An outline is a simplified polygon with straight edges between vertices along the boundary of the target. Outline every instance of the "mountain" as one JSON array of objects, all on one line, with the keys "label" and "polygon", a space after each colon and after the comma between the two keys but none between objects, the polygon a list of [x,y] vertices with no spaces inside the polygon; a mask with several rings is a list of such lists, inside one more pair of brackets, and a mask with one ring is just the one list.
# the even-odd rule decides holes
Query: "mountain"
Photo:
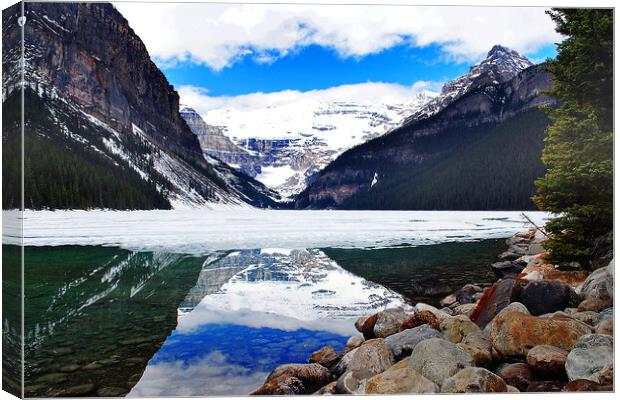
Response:
[{"label": "mountain", "polygon": [[537,106],[553,103],[542,91],[551,87],[551,77],[538,66],[534,66],[516,52],[496,45],[485,60],[471,68],[467,74],[446,84],[441,95],[407,119],[403,125],[384,135],[348,150],[327,166],[295,200],[296,208],[395,209],[501,210],[533,209],[530,198],[534,191],[534,180],[545,172],[540,158],[547,118]]},{"label": "mountain", "polygon": [[202,118],[189,106],[182,115],[200,140],[204,152],[225,162],[277,191],[285,197],[290,198],[302,191],[318,172],[343,152],[356,145],[379,136],[400,125],[403,119],[418,110],[435,95],[431,92],[421,92],[405,104],[366,103],[346,101],[330,101],[305,98],[300,101],[249,109],[224,108],[211,110]]},{"label": "mountain", "polygon": [[446,83],[443,86],[440,94],[434,98],[406,119],[405,123],[411,123],[415,121],[435,114],[443,109],[448,105],[465,94],[481,86],[492,84],[500,84],[512,79],[519,73],[525,69],[534,65],[530,60],[513,50],[500,45],[495,45],[488,53],[485,59],[471,67],[468,73]]},{"label": "mountain", "polygon": [[[139,209],[204,206],[211,204],[250,205],[261,207],[276,207],[278,195],[253,179],[219,162],[205,159],[198,140],[179,113],[179,96],[163,74],[151,60],[144,44],[131,28],[126,20],[110,3],[25,3],[26,24],[24,36],[25,58],[24,68],[25,130],[25,208],[94,208]],[[4,208],[17,207],[19,202],[10,194],[19,192],[19,154],[9,149],[19,149],[20,67],[20,33],[16,24],[19,10],[17,5],[3,11],[3,109],[6,114],[3,142],[7,153],[5,176],[10,178],[5,185]]]}]

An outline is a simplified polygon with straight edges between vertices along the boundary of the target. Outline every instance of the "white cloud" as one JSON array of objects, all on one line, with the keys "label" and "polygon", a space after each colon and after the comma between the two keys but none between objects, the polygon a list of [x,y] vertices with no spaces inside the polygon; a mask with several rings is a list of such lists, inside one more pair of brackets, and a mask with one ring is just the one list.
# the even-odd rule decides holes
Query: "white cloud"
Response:
[{"label": "white cloud", "polygon": [[419,81],[410,86],[391,83],[373,82],[337,86],[325,89],[305,91],[289,90],[265,93],[259,92],[235,96],[209,96],[208,89],[194,86],[181,86],[178,90],[182,103],[191,106],[203,115],[207,115],[210,110],[229,109],[241,111],[249,111],[259,109],[271,108],[291,104],[298,104],[323,103],[339,101],[373,104],[381,103],[390,104],[406,104],[412,102],[416,95],[422,92],[433,92],[438,91],[440,87],[439,83],[424,81]]},{"label": "white cloud", "polygon": [[132,27],[146,44],[149,51],[160,63],[172,63],[186,61],[207,65],[216,71],[230,66],[243,57],[252,57],[258,62],[270,62],[306,45],[315,44],[334,49],[341,57],[358,57],[377,52],[404,43],[420,47],[436,44],[440,46],[448,59],[466,62],[478,61],[494,44],[502,44],[525,54],[531,54],[560,38],[554,30],[554,25],[541,7],[450,7],[416,6],[365,6],[258,4],[231,4],[151,3],[147,5],[136,3],[116,3],[117,7],[129,21]]}]

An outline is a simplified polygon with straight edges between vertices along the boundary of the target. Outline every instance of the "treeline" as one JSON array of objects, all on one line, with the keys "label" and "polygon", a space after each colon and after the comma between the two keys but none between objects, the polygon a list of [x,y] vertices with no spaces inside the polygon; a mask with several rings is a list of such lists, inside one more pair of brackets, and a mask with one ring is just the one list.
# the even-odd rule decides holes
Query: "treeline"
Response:
[{"label": "treeline", "polygon": [[553,123],[548,130],[542,159],[548,167],[548,173],[536,182],[537,190],[535,201],[541,209],[560,214],[545,225],[552,238],[545,244],[550,253],[548,257],[549,262],[580,261],[582,265],[595,267],[606,264],[613,256],[613,191],[614,169],[613,163],[614,63],[614,9],[554,9],[548,13],[556,25],[556,31],[566,38],[557,45],[558,53],[556,59],[547,61],[547,70],[554,75],[554,87],[550,94],[558,99],[560,106],[548,111]]},{"label": "treeline", "polygon": [[416,163],[377,165],[378,183],[365,193],[358,194],[342,204],[341,208],[354,209],[439,210],[523,210],[536,209],[531,198],[535,191],[534,180],[545,173],[545,168],[540,158],[545,130],[550,122],[542,111],[536,109],[524,112],[500,124],[487,124],[469,128],[452,129],[440,134],[417,139],[416,146],[420,152],[428,155],[426,160]]},{"label": "treeline", "polygon": [[[70,132],[78,132],[93,143],[100,143],[103,134],[91,126],[87,127],[82,119],[65,115],[61,116],[64,127],[53,118],[45,104],[45,100],[26,90],[25,102],[26,120],[24,136],[24,207],[30,209],[78,209],[101,208],[124,209],[168,209],[172,206],[157,188],[157,183],[161,186],[163,182],[142,179],[124,160],[112,154],[102,154],[88,145],[69,138]],[[21,176],[20,100],[17,93],[13,93],[3,104],[4,121],[3,140],[3,209],[20,208]],[[133,147],[139,153],[140,143]]]}]

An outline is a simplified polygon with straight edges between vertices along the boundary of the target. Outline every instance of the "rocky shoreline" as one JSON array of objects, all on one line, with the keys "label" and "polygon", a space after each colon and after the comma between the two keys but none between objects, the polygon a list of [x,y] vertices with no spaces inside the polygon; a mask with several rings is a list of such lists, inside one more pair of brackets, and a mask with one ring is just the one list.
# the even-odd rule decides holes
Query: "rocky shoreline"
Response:
[{"label": "rocky shoreline", "polygon": [[544,234],[534,228],[505,240],[509,249],[500,255],[501,261],[490,266],[499,279],[486,289],[471,283],[441,300],[442,309],[418,302],[412,311],[400,309],[388,309],[358,319],[354,325],[361,335],[351,337],[341,353],[328,345],[313,353],[307,364],[285,364],[273,370],[262,386],[254,391],[253,395],[336,394],[384,394],[502,392],[613,391],[613,259],[606,265],[591,272],[584,270],[576,263],[553,265],[544,262]]}]

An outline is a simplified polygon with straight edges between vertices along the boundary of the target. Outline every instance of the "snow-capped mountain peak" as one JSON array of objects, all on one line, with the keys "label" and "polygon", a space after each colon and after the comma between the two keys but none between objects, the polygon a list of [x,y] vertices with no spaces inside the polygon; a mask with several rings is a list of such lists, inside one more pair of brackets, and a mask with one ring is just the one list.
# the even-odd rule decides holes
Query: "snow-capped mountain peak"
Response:
[{"label": "snow-capped mountain peak", "polygon": [[530,66],[534,65],[531,61],[514,50],[508,48],[500,45],[494,45],[488,53],[486,58],[471,67],[468,73],[447,82],[443,86],[440,95],[436,97],[407,119],[406,123],[410,123],[437,113],[455,100],[474,89],[487,84],[496,84],[505,82],[513,78],[519,73]]},{"label": "snow-capped mountain peak", "polygon": [[[349,148],[381,135],[399,126],[404,119],[416,111],[434,97],[435,93],[428,91],[421,91],[412,95],[409,100],[400,104],[391,104],[380,102],[356,101],[348,99],[326,101],[306,98],[299,101],[275,105],[267,105],[249,109],[231,108],[214,109],[203,115],[204,122],[189,105],[181,109],[181,114],[200,141],[204,152],[225,162],[277,191],[285,197],[290,197],[302,191],[312,176]],[[223,138],[228,141],[223,146]]]}]

